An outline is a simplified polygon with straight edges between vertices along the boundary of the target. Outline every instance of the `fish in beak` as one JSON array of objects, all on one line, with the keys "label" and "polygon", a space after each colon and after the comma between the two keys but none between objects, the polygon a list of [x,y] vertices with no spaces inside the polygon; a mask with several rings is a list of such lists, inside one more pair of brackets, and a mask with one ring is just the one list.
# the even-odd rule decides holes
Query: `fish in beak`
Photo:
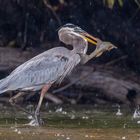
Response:
[{"label": "fish in beak", "polygon": [[92,57],[97,57],[101,56],[104,52],[109,51],[115,48],[118,48],[112,44],[113,43],[107,42],[101,41],[101,40],[89,34],[80,28],[78,27],[79,28],[75,28],[75,32],[79,33],[81,36],[83,38],[89,42],[90,43],[97,46],[96,47],[96,48],[93,54],[92,53]]},{"label": "fish in beak", "polygon": [[97,44],[98,39],[91,35],[86,32],[82,32],[84,33],[80,33],[81,36],[90,43],[94,45],[98,45]]},{"label": "fish in beak", "polygon": [[81,34],[79,35],[90,43],[94,45],[98,45],[97,44],[98,39],[95,37],[89,34],[80,28],[81,27],[76,26],[74,29],[74,32],[79,33],[77,34]]},{"label": "fish in beak", "polygon": [[72,32],[72,34],[79,35],[84,39],[88,41],[90,43],[96,46],[96,47],[95,51],[91,54],[91,57],[98,57],[102,55],[102,53],[106,52],[104,51],[109,51],[113,49],[114,48],[118,48],[109,42],[106,42],[102,41],[99,39],[91,35],[85,31],[83,30],[79,27],[73,24],[69,23],[67,24],[62,26],[63,28],[67,28],[68,33],[69,32]]}]

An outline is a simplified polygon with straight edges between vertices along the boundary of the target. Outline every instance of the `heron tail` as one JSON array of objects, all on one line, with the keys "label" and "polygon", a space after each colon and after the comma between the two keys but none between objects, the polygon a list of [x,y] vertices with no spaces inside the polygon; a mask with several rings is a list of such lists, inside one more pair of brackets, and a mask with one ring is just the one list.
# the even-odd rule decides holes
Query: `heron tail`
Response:
[{"label": "heron tail", "polygon": [[7,91],[7,89],[8,83],[6,78],[5,78],[1,80],[0,81],[0,94],[1,94]]}]

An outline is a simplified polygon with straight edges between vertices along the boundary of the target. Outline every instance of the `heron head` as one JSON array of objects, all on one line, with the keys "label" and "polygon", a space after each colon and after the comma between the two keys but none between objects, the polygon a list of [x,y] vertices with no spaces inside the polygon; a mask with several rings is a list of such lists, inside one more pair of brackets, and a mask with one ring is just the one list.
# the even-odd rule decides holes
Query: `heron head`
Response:
[{"label": "heron head", "polygon": [[65,26],[60,27],[60,28],[58,32],[59,37],[60,41],[61,41],[66,44],[69,45],[73,45],[75,41],[79,41],[83,40],[87,43],[88,42],[94,45],[97,45],[97,39],[83,30],[79,27],[73,24],[69,24],[71,23],[67,24],[63,25]]}]

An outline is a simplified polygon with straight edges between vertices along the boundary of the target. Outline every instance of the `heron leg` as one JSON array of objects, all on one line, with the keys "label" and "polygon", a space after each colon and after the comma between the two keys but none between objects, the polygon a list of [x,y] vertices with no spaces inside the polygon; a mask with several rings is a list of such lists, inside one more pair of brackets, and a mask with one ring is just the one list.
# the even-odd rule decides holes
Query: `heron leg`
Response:
[{"label": "heron leg", "polygon": [[9,99],[10,104],[15,107],[19,109],[28,114],[33,116],[33,114],[29,112],[20,106],[16,104],[16,99],[26,94],[28,94],[24,92],[20,92],[18,93],[14,96]]},{"label": "heron leg", "polygon": [[14,96],[9,99],[9,101],[13,106],[16,102],[16,99],[24,95],[26,93],[24,92],[20,92],[18,93]]},{"label": "heron leg", "polygon": [[38,125],[42,124],[42,121],[40,119],[40,108],[45,94],[45,92],[46,94],[51,85],[48,85],[48,84],[44,86],[43,87],[41,91],[40,97],[37,107],[35,111],[35,117],[36,125]]}]

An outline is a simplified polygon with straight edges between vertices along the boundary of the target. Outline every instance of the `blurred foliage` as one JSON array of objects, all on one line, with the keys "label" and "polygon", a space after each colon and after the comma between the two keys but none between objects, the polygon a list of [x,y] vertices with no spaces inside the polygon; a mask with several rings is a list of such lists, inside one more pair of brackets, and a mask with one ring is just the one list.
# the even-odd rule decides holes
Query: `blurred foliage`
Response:
[{"label": "blurred foliage", "polygon": [[[114,6],[117,1],[119,5],[121,7],[122,7],[124,3],[124,0],[103,0],[104,6],[105,4],[108,8],[113,9]],[[140,1],[138,0],[134,0],[134,1],[138,6],[139,8],[140,6]],[[129,2],[129,1],[128,0],[128,2]]]},{"label": "blurred foliage", "polygon": [[114,6],[115,2],[119,2],[118,3],[121,8],[123,5],[124,0],[103,0],[104,4],[107,5],[111,10]]},{"label": "blurred foliage", "polygon": [[140,9],[140,0],[135,0],[135,2],[138,6]]}]

